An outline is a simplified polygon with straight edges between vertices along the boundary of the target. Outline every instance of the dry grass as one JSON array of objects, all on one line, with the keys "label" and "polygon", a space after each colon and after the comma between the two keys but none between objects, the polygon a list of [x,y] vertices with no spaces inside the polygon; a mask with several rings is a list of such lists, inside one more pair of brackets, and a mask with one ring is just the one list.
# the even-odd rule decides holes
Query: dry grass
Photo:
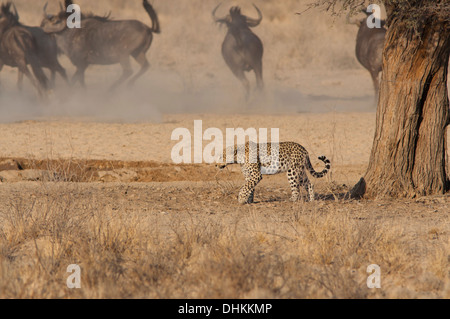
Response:
[{"label": "dry grass", "polygon": [[[449,224],[444,212],[448,204],[448,196],[425,203],[434,212],[426,213],[402,212],[406,203],[382,203],[351,201],[342,199],[293,204],[283,200],[264,202],[265,193],[259,195],[261,202],[254,205],[236,206],[233,192],[211,182],[183,187],[178,184],[156,187],[148,184],[121,184],[115,185],[50,182],[43,188],[40,182],[17,185],[1,195],[7,202],[0,210],[0,298],[327,298],[381,298],[416,297],[449,298]],[[81,268],[81,289],[68,289],[66,267],[77,263]],[[366,267],[377,263],[381,268],[381,289],[368,289]],[[208,189],[210,199],[196,203],[195,198]],[[418,202],[407,207],[419,208],[425,204]]]},{"label": "dry grass", "polygon": [[[0,298],[450,298],[450,226],[448,216],[449,196],[420,198],[414,201],[353,201],[344,196],[349,188],[337,181],[354,179],[354,166],[333,168],[339,173],[330,178],[316,181],[316,189],[319,201],[289,203],[289,190],[284,176],[264,179],[257,188],[255,204],[242,206],[235,203],[242,177],[236,178],[236,167],[211,175],[206,166],[192,166],[185,176],[183,172],[187,165],[177,165],[137,162],[58,159],[49,155],[47,160],[20,159],[20,167],[46,171],[49,177],[35,182],[3,183],[0,192],[2,203],[0,207]],[[144,169],[145,164],[158,168],[164,179],[150,183],[97,183],[96,170]],[[81,268],[81,289],[69,289],[66,285],[67,267],[77,263]],[[381,289],[368,289],[366,267],[375,263],[381,267]],[[334,134],[333,130],[330,137],[333,142],[331,156],[336,157]],[[169,175],[172,171],[190,178],[179,182],[180,175]]]}]

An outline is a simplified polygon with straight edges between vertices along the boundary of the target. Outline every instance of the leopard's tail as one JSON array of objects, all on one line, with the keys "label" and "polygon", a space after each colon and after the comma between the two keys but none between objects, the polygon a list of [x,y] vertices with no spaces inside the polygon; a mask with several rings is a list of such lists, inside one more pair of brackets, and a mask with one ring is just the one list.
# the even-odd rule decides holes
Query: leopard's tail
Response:
[{"label": "leopard's tail", "polygon": [[317,158],[325,163],[325,168],[320,172],[316,172],[312,166],[308,155],[306,162],[306,167],[312,176],[316,178],[321,178],[325,176],[331,168],[331,165],[329,160],[324,156],[321,156]]}]

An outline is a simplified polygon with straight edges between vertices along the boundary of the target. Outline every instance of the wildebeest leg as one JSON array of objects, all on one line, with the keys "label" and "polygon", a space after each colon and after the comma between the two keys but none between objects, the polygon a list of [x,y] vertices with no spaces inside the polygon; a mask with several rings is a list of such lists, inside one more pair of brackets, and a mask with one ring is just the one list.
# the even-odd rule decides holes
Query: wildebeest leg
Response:
[{"label": "wildebeest leg", "polygon": [[26,64],[24,64],[18,66],[19,70],[19,73],[21,73],[27,77],[35,88],[37,89],[38,93],[41,97],[45,95],[44,94],[43,88],[40,84],[33,76],[29,70]]},{"label": "wildebeest leg", "polygon": [[58,63],[54,65],[51,70],[51,87],[54,88],[56,80],[56,73],[57,73],[63,78],[67,85],[68,81],[68,80],[66,72],[64,68]]},{"label": "wildebeest leg", "polygon": [[240,69],[232,69],[233,74],[240,80],[243,85],[245,89],[246,99],[248,100],[250,93],[250,84],[248,80],[245,75],[244,71]]},{"label": "wildebeest leg", "polygon": [[261,92],[264,88],[264,84],[262,74],[262,63],[257,63],[259,64],[255,66],[254,69],[256,80],[257,87]]},{"label": "wildebeest leg", "polygon": [[130,86],[134,85],[135,81],[140,77],[149,69],[150,65],[145,55],[145,52],[141,52],[138,56],[134,57],[137,62],[141,65],[141,68],[137,74],[131,78],[129,82],[128,81],[128,86]]},{"label": "wildebeest leg", "polygon": [[55,65],[55,71],[59,73],[62,78],[63,78],[66,83],[68,83],[68,79],[67,74],[64,68],[63,68],[59,63]]},{"label": "wildebeest leg", "polygon": [[[3,68],[3,64],[0,60],[0,73]],[[1,85],[1,81],[0,83]],[[0,87],[0,89],[1,89],[1,88]]]},{"label": "wildebeest leg", "polygon": [[131,66],[129,57],[127,55],[127,57],[123,59],[120,63],[123,69],[123,71],[121,77],[110,87],[109,91],[111,91],[118,87],[119,85],[132,75],[133,72]]},{"label": "wildebeest leg", "polygon": [[375,98],[378,99],[379,85],[379,72],[377,71],[370,71],[371,75],[375,92]]},{"label": "wildebeest leg", "polygon": [[56,77],[55,73],[56,74],[55,70],[51,69],[53,70],[50,70],[51,76],[49,84],[49,88],[52,89],[55,87]]},{"label": "wildebeest leg", "polygon": [[245,76],[244,72],[242,72],[242,76],[240,77],[239,78],[244,86],[245,90],[245,94],[246,100],[248,100],[250,95],[250,84],[249,82]]},{"label": "wildebeest leg", "polygon": [[79,65],[78,64],[77,69],[71,80],[73,86],[78,80],[83,88],[85,88],[85,71],[87,68],[87,66],[83,65]]},{"label": "wildebeest leg", "polygon": [[33,55],[34,56],[29,56],[27,59],[29,62],[34,75],[38,82],[39,87],[44,93],[45,96],[45,92],[48,88],[48,79],[43,70],[38,59]]},{"label": "wildebeest leg", "polygon": [[21,92],[23,89],[23,74],[20,70],[18,73],[18,77],[17,86],[19,91]]}]

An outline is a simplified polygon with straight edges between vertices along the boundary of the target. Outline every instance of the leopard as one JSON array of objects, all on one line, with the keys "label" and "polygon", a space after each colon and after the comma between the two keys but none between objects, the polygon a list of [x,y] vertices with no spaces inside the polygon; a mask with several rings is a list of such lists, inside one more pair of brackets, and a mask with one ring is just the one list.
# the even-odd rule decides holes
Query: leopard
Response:
[{"label": "leopard", "polygon": [[218,155],[216,159],[216,167],[222,170],[229,165],[236,164],[240,164],[243,175],[245,179],[245,183],[240,189],[237,201],[241,204],[250,204],[254,202],[254,194],[256,185],[263,179],[262,175],[272,175],[286,172],[291,191],[290,201],[298,201],[300,197],[300,186],[304,186],[310,202],[315,200],[314,188],[307,175],[307,171],[315,178],[323,178],[331,169],[331,161],[324,156],[317,157],[325,164],[325,168],[320,172],[316,172],[311,164],[308,152],[303,146],[295,142],[259,143],[249,141],[244,144],[229,146],[223,149],[223,153]]}]

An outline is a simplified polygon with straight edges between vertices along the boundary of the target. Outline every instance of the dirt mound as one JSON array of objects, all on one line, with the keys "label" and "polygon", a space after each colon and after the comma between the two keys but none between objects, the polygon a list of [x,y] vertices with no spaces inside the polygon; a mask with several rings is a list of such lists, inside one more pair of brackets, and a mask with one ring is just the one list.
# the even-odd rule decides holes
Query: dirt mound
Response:
[{"label": "dirt mound", "polygon": [[[162,182],[185,181],[215,181],[218,171],[214,165],[198,164],[182,164],[178,165],[174,164],[151,161],[122,161],[100,160],[59,159],[57,160],[35,160],[19,158],[4,158],[0,160],[0,181],[5,182],[34,181],[55,181],[78,182]],[[234,172],[225,175],[220,178],[231,178],[238,177],[239,173]]]}]

